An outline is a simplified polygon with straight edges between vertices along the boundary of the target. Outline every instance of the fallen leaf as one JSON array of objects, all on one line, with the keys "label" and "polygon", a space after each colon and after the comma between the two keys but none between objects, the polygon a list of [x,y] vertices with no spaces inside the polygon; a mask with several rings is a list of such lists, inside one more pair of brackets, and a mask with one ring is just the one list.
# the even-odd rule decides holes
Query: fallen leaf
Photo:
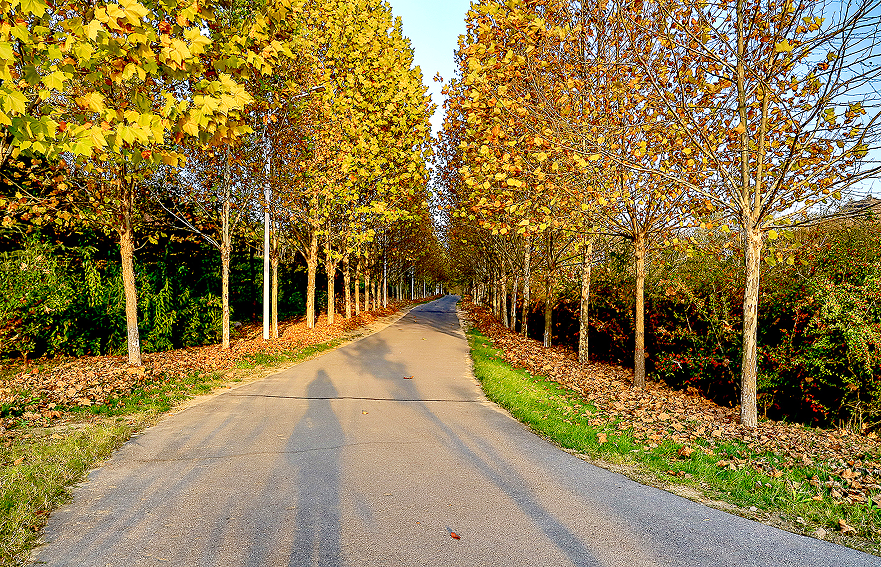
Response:
[{"label": "fallen leaf", "polygon": [[413,379],[413,376],[405,376],[402,378],[407,379]]},{"label": "fallen leaf", "polygon": [[846,523],[844,519],[839,519],[838,524],[841,531],[845,534],[855,534],[856,530],[851,526]]},{"label": "fallen leaf", "polygon": [[598,433],[597,437],[598,439],[598,443],[601,445],[607,442],[607,437],[606,433]]}]

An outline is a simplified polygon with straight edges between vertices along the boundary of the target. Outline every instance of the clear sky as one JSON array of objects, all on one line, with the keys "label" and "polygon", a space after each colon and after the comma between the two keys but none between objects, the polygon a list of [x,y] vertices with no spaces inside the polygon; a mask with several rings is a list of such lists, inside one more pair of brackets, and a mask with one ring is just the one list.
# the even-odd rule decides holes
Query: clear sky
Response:
[{"label": "clear sky", "polygon": [[387,0],[392,7],[394,15],[402,18],[404,33],[410,40],[415,52],[414,63],[421,67],[424,82],[428,87],[433,101],[438,107],[432,120],[433,132],[437,132],[443,120],[441,89],[443,84],[433,82],[433,78],[438,72],[447,82],[453,75],[454,67],[453,58],[459,35],[465,32],[465,15],[470,5],[469,0]]}]

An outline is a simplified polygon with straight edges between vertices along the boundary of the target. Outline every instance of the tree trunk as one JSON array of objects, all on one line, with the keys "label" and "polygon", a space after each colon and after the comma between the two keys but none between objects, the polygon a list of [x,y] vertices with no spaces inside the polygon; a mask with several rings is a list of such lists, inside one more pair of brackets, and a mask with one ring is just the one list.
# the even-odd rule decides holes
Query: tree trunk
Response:
[{"label": "tree trunk", "polygon": [[316,321],[316,307],[315,303],[316,285],[316,276],[318,260],[318,233],[313,231],[310,244],[309,253],[307,260],[307,285],[306,310],[307,328],[314,328]]},{"label": "tree trunk", "polygon": [[226,158],[223,183],[224,187],[224,200],[222,210],[222,226],[221,247],[222,273],[222,349],[226,350],[230,348],[230,311],[229,294],[231,250],[230,211],[230,163],[229,146],[226,146]]},{"label": "tree trunk", "polygon": [[512,285],[510,306],[509,329],[516,332],[517,307],[518,283],[518,277],[514,274]]},{"label": "tree trunk", "polygon": [[345,315],[346,319],[350,319],[352,316],[351,293],[351,277],[349,261],[349,257],[347,255],[344,261],[344,270],[343,274],[345,291],[344,295],[345,309]]},{"label": "tree trunk", "polygon": [[388,304],[388,286],[387,261],[384,254],[383,259],[383,263],[382,286],[382,307],[386,308]]},{"label": "tree trunk", "polygon": [[271,338],[279,338],[278,303],[278,272],[279,260],[277,246],[278,244],[276,240],[273,249],[273,254],[271,259],[272,273],[271,296]]},{"label": "tree trunk", "polygon": [[500,314],[499,291],[500,284],[499,279],[494,275],[490,275],[491,281],[488,287],[490,294],[490,307],[495,318],[499,321],[501,320]]},{"label": "tree trunk", "polygon": [[581,298],[579,320],[579,339],[578,356],[580,364],[585,364],[589,362],[589,343],[588,339],[589,327],[589,305],[592,261],[594,238],[589,238],[582,262],[582,275]]},{"label": "tree trunk", "polygon": [[549,274],[546,278],[546,287],[545,285],[546,296],[544,314],[544,328],[543,343],[546,348],[552,346],[552,317],[554,302],[552,296],[553,289],[551,276]]},{"label": "tree trunk", "polygon": [[502,323],[506,328],[509,327],[508,310],[508,276],[507,272],[503,272],[502,274],[500,300],[500,310],[502,317]]},{"label": "tree trunk", "polygon": [[326,251],[325,264],[325,269],[327,276],[327,321],[328,325],[332,325],[334,323],[335,315],[335,286],[336,264],[333,260],[331,251],[328,247]]},{"label": "tree trunk", "polygon": [[635,342],[634,365],[634,374],[633,387],[642,389],[645,387],[646,360],[645,335],[645,307],[644,302],[645,270],[645,262],[646,248],[645,235],[638,233],[635,238],[634,249],[636,276],[635,307]]},{"label": "tree trunk", "polygon": [[354,288],[354,298],[355,316],[359,316],[361,311],[360,300],[361,270],[361,259],[360,254],[357,258],[355,269]]},{"label": "tree trunk", "polygon": [[758,321],[758,302],[760,285],[761,258],[764,234],[758,228],[754,228],[752,221],[744,221],[744,231],[746,255],[746,282],[743,307],[743,341],[741,387],[741,403],[740,420],[742,425],[752,428],[757,427],[757,343]]},{"label": "tree trunk", "polygon": [[[222,270],[222,348],[226,350],[230,348],[230,299],[229,294],[230,274],[231,246],[228,239],[228,232],[225,231],[221,248]],[[225,214],[228,214],[228,208],[225,207]]]},{"label": "tree trunk", "polygon": [[142,362],[138,323],[138,305],[135,272],[133,264],[134,248],[133,220],[134,206],[134,192],[131,183],[125,183],[124,175],[121,171],[118,185],[121,204],[122,226],[118,231],[120,236],[120,249],[125,300],[128,361],[130,365],[141,366]]},{"label": "tree trunk", "polygon": [[[741,400],[740,421],[744,427],[757,428],[757,353],[758,303],[763,235],[751,212],[759,215],[762,209],[761,196],[762,176],[756,177],[756,186],[752,195],[750,178],[751,160],[750,138],[748,124],[750,108],[747,103],[746,68],[746,27],[750,24],[746,15],[746,2],[738,0],[736,7],[737,27],[737,59],[736,72],[737,102],[740,130],[739,143],[740,157],[741,221],[743,232],[745,255],[746,281],[743,308],[743,342],[741,380]],[[759,163],[759,172],[761,176],[763,163]],[[763,106],[763,121],[766,110]]]},{"label": "tree trunk", "polygon": [[367,312],[371,311],[371,306],[370,302],[371,294],[371,275],[369,265],[365,265],[364,286],[364,311]]},{"label": "tree trunk", "polygon": [[529,314],[530,292],[530,287],[531,275],[530,271],[531,255],[531,236],[528,235],[526,239],[524,258],[524,282],[523,295],[522,318],[522,327],[521,329],[523,337],[528,338],[528,322]]}]

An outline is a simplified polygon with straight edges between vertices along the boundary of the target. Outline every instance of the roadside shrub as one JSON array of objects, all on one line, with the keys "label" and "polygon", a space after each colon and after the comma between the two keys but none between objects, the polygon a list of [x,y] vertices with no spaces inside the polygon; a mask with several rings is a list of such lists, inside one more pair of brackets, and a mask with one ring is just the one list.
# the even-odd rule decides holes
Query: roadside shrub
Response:
[{"label": "roadside shrub", "polygon": [[73,301],[76,294],[74,282],[69,272],[54,253],[54,249],[37,238],[28,239],[24,248],[0,254],[0,289],[4,290],[0,297],[0,356],[20,355],[26,357],[37,350],[40,339],[52,330],[52,321],[60,312],[64,312]]},{"label": "roadside shrub", "polygon": [[[768,417],[821,425],[849,425],[861,431],[881,425],[881,277],[881,237],[875,224],[821,226],[796,232],[793,236],[799,243],[794,265],[763,265],[760,304],[758,401],[761,410]],[[651,329],[656,347],[654,376],[678,387],[693,387],[720,403],[737,404],[740,372],[743,278],[739,251],[724,259],[717,256],[696,257],[672,269],[663,269],[651,291]]]},{"label": "roadside shrub", "polygon": [[[758,368],[758,410],[768,418],[820,425],[840,425],[863,431],[881,426],[881,232],[877,223],[855,224],[827,224],[791,232],[788,236],[795,242],[794,265],[783,263],[763,264],[759,305]],[[650,376],[677,388],[695,390],[723,405],[733,406],[739,403],[739,386],[742,349],[743,251],[729,247],[721,254],[700,252],[718,247],[719,243],[707,242],[688,255],[658,253],[650,259],[646,289],[646,322],[647,370]],[[628,252],[622,249],[609,254],[605,263],[593,269],[590,312],[590,351],[593,359],[632,365],[634,324],[633,305],[634,280]],[[557,341],[577,349],[579,281],[566,281],[554,316]]]},{"label": "roadside shrub", "polygon": [[[0,357],[108,354],[123,354],[126,349],[125,305],[121,274],[118,263],[104,259],[97,259],[95,250],[90,248],[67,248],[49,245],[37,240],[28,240],[24,248],[0,255],[0,284],[10,292],[0,295]],[[144,353],[218,342],[221,330],[221,298],[209,292],[195,297],[191,290],[195,275],[183,264],[171,270],[166,262],[161,261],[138,266],[139,324]]]}]

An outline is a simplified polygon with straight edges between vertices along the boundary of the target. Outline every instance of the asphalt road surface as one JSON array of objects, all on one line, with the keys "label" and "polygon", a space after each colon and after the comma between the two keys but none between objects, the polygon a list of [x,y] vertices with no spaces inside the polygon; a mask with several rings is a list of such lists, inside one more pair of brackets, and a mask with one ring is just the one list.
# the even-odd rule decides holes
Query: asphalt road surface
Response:
[{"label": "asphalt road surface", "polygon": [[130,441],[74,491],[73,502],[52,515],[35,561],[57,566],[364,566],[687,566],[881,566],[881,558],[782,531],[709,508],[593,466],[537,437],[486,400],[470,371],[467,344],[455,312],[455,296],[418,307],[385,330],[257,382],[236,388],[171,416]]}]

